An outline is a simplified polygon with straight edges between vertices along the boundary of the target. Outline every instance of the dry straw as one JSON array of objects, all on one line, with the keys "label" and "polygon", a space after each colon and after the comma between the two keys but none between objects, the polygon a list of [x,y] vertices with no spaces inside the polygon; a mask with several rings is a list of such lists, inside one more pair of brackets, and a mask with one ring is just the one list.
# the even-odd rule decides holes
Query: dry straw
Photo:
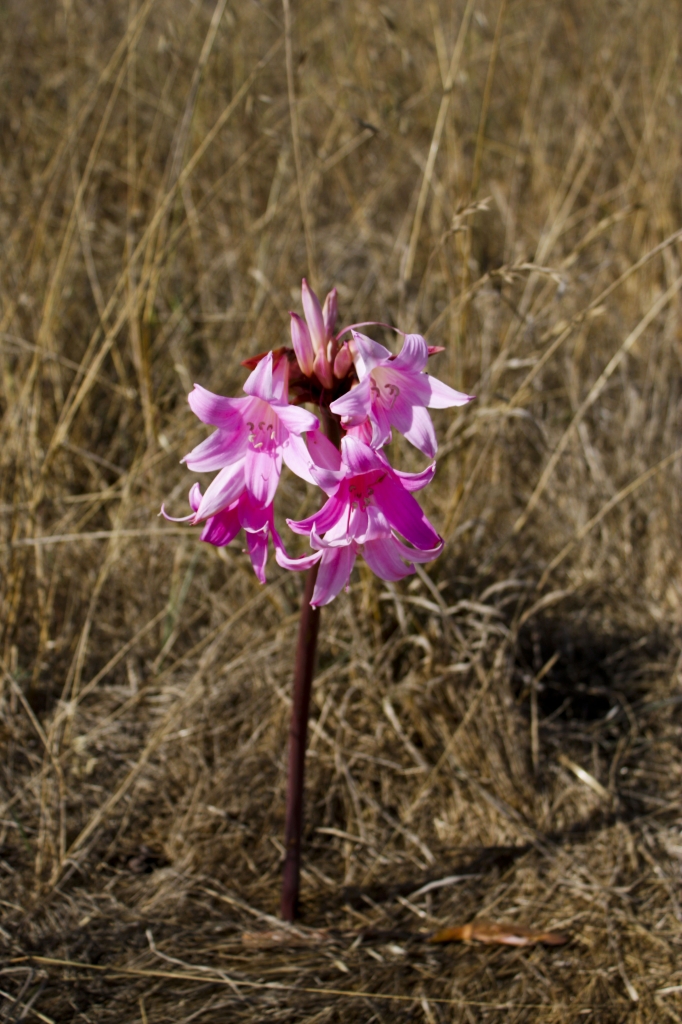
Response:
[{"label": "dry straw", "polygon": [[[0,1014],[11,1020],[126,1022],[406,1020],[443,1021],[680,1021],[681,823],[680,577],[680,10],[672,3],[391,2],[185,3],[175,0],[51,4],[11,0],[3,8],[0,210],[0,504],[3,675],[0,685]],[[303,925],[357,938],[265,950],[242,945],[244,929],[271,928],[279,895],[290,675],[300,580],[271,567],[271,584],[260,589],[238,544],[219,552],[155,518],[162,500],[182,510],[189,483],[178,458],[201,439],[185,398],[194,380],[225,395],[239,391],[242,358],[286,342],[289,310],[311,261],[320,292],[336,284],[344,322],[380,319],[446,347],[433,372],[478,397],[474,407],[438,423],[443,448],[425,511],[448,537],[440,562],[393,587],[359,571],[325,617],[310,727]],[[419,937],[477,917],[569,933],[563,949],[427,946]],[[289,477],[281,486],[297,519],[313,512],[314,495]],[[416,452],[397,446],[394,461],[407,471],[421,468]]]}]

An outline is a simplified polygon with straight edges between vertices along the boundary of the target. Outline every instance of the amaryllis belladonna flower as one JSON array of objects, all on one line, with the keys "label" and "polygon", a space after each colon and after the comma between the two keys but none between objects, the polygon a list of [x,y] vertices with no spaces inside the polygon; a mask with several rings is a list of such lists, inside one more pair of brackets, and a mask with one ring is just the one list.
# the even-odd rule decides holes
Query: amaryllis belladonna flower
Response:
[{"label": "amaryllis belladonna flower", "polygon": [[304,409],[288,404],[288,360],[282,357],[274,366],[272,353],[268,353],[253,370],[243,386],[248,398],[229,398],[218,396],[197,385],[188,397],[189,405],[198,418],[218,429],[188,454],[183,460],[191,470],[199,472],[220,471],[207,489],[195,513],[193,523],[207,519],[231,505],[245,489],[254,506],[262,508],[271,505],[278,485],[283,461],[296,473],[300,464],[300,434],[318,427],[318,417]]},{"label": "amaryllis belladonna flower", "polygon": [[320,566],[311,604],[317,606],[330,603],[348,582],[357,554],[361,555],[376,575],[383,579],[395,581],[414,572],[413,563],[431,561],[441,553],[443,542],[410,492],[423,488],[433,478],[434,464],[418,475],[394,471],[383,455],[354,436],[343,437],[340,453],[319,431],[307,435],[310,458],[310,475],[330,497],[320,511],[302,521],[286,520],[293,531],[308,536],[312,548],[321,552]]},{"label": "amaryllis belladonna flower", "polygon": [[388,349],[357,331],[353,331],[350,345],[359,381],[349,392],[331,403],[331,411],[342,417],[342,424],[347,427],[359,426],[369,420],[372,427],[371,447],[378,449],[391,440],[393,426],[416,447],[432,459],[437,449],[436,435],[427,408],[442,408],[465,405],[473,398],[451,388],[424,371],[429,355],[429,349],[423,337],[415,334],[406,335],[400,354],[396,357]]}]

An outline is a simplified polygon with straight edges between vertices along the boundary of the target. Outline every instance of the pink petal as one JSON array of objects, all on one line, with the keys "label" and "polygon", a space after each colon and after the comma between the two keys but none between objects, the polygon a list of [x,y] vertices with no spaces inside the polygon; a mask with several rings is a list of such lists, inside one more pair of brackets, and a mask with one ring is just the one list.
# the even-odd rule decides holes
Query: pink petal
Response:
[{"label": "pink petal", "polygon": [[307,482],[312,484],[316,483],[311,471],[312,461],[305,442],[303,438],[291,433],[284,443],[281,450],[283,461],[292,472]]},{"label": "pink petal", "polygon": [[319,420],[314,414],[298,406],[288,405],[276,405],[274,410],[278,418],[285,426],[289,432],[298,435],[308,431],[313,431],[319,428]]},{"label": "pink petal", "polygon": [[249,449],[246,454],[244,462],[244,476],[246,488],[254,502],[262,506],[271,504],[274,498],[280,478],[282,459],[281,449],[273,453],[266,451],[262,452]]},{"label": "pink petal", "polygon": [[392,440],[391,422],[390,413],[381,402],[374,401],[372,405],[372,410],[370,416],[370,421],[372,425],[372,431],[371,446],[375,449],[379,449]]},{"label": "pink petal", "polygon": [[428,403],[428,408],[446,408],[454,406],[460,406],[468,404],[476,396],[470,396],[455,390],[430,375],[426,375],[430,388],[430,397]]},{"label": "pink petal", "polygon": [[326,341],[326,334],[324,320],[322,310],[318,299],[316,295],[308,285],[305,277],[302,281],[302,302],[305,316],[310,332],[313,347],[316,353],[323,349]]},{"label": "pink petal", "polygon": [[206,522],[200,539],[217,547],[225,546],[232,541],[239,531],[240,525],[235,502],[232,507],[224,510],[209,518]]},{"label": "pink petal", "polygon": [[391,526],[417,548],[426,549],[432,548],[439,544],[441,539],[426,517],[415,498],[391,475],[387,475],[373,486],[377,504],[383,512]]},{"label": "pink petal", "polygon": [[386,462],[380,458],[374,450],[355,437],[346,435],[342,440],[342,462],[348,469],[351,475],[359,475],[377,470],[386,468]]},{"label": "pink petal", "polygon": [[402,543],[398,538],[394,536],[393,541],[395,547],[401,557],[413,563],[417,562],[421,563],[431,561],[438,557],[442,552],[444,545],[443,539],[439,537],[439,542],[434,548],[423,550],[419,550],[408,546]]},{"label": "pink petal", "polygon": [[221,469],[243,457],[248,439],[248,429],[241,419],[238,430],[232,432],[222,429],[217,430],[185,456],[182,461],[194,472],[210,472]]},{"label": "pink petal", "polygon": [[330,529],[348,513],[349,505],[346,494],[346,500],[341,500],[336,496],[330,497],[320,510],[313,515],[301,521],[295,521],[287,518],[287,523],[293,532],[304,535],[309,534],[314,528],[319,535]]},{"label": "pink petal", "polygon": [[435,461],[421,472],[415,474],[394,470],[395,475],[396,475],[405,489],[410,492],[414,492],[419,490],[426,486],[433,478],[436,468]]},{"label": "pink petal", "polygon": [[344,428],[347,430],[347,436],[351,436],[357,438],[367,445],[371,445],[373,434],[373,426],[370,419],[366,418],[362,423],[355,425],[349,425]]},{"label": "pink petal", "polygon": [[188,396],[188,402],[195,415],[204,423],[232,431],[237,430],[243,418],[243,412],[247,399],[241,398],[226,398],[212,393],[195,383],[194,389]]},{"label": "pink petal", "polygon": [[397,371],[406,370],[414,372],[421,372],[426,365],[429,353],[425,339],[421,335],[415,334],[408,334],[404,340],[402,350],[392,363],[392,368]]},{"label": "pink petal", "polygon": [[414,573],[414,569],[407,565],[401,560],[399,551],[395,548],[392,536],[366,542],[363,546],[362,554],[370,569],[379,577],[384,580],[395,581]]},{"label": "pink petal", "polygon": [[308,433],[306,438],[309,452],[314,463],[317,467],[339,472],[341,468],[341,456],[339,451],[336,447],[324,434],[321,430],[316,430]]},{"label": "pink petal", "polygon": [[285,352],[281,351],[276,362],[273,360],[273,402],[286,405],[288,401],[289,373],[289,363]]},{"label": "pink petal", "polygon": [[222,469],[212,481],[202,499],[195,516],[196,522],[210,517],[224,509],[238,498],[244,487],[244,459]]},{"label": "pink petal", "polygon": [[158,515],[162,516],[166,520],[172,522],[183,522],[194,521],[195,517],[195,513],[193,512],[186,516],[180,517],[173,517],[168,514],[165,509],[165,504],[162,504],[160,511]]},{"label": "pink petal", "polygon": [[371,380],[368,376],[364,381],[354,387],[347,393],[330,404],[331,411],[340,416],[351,425],[356,425],[364,421],[370,413],[372,405]]},{"label": "pink petal", "polygon": [[399,370],[395,368],[395,362],[383,367],[376,371],[376,377],[380,378],[385,390],[385,384],[393,385],[396,397],[390,407],[394,407],[398,398],[402,399],[412,405],[427,405],[431,394],[429,383],[430,378],[427,374],[406,369]]},{"label": "pink petal", "polygon": [[292,343],[300,368],[305,375],[311,376],[313,372],[314,351],[309,330],[306,323],[295,312],[290,312],[291,320],[291,333]]},{"label": "pink petal", "polygon": [[437,441],[434,428],[430,417],[426,409],[422,406],[412,406],[412,422],[408,429],[402,429],[401,431],[408,441],[430,458],[434,458],[437,450]]},{"label": "pink petal", "polygon": [[190,490],[188,498],[190,505],[195,512],[197,511],[202,499],[201,489],[199,483],[195,482]]},{"label": "pink petal", "polygon": [[283,568],[292,571],[302,571],[311,568],[322,557],[320,552],[314,552],[311,554],[295,558],[288,555],[284,547],[276,547],[275,552],[276,562]]},{"label": "pink petal", "polygon": [[354,548],[350,546],[330,549],[323,551],[316,584],[311,602],[312,607],[322,606],[331,602],[348,582],[355,561],[356,555]]},{"label": "pink petal", "polygon": [[371,370],[382,363],[391,359],[392,353],[385,347],[359,332],[353,331],[350,345],[358,375],[361,380],[368,375]]},{"label": "pink petal", "polygon": [[269,403],[275,400],[273,384],[273,355],[270,351],[257,365],[251,373],[243,385],[243,389],[246,394],[260,399]]},{"label": "pink petal", "polygon": [[265,566],[266,566],[268,551],[268,540],[269,532],[267,528],[258,532],[247,532],[246,537],[248,550],[252,565],[255,573],[260,582],[264,584],[266,580]]},{"label": "pink petal", "polygon": [[367,509],[357,505],[352,507],[347,527],[347,535],[348,537],[361,543],[369,528],[369,517]]},{"label": "pink petal", "polygon": [[[375,505],[370,505],[367,510],[369,523],[367,530],[362,539],[362,543],[390,536],[392,532],[390,525],[383,512]],[[360,537],[357,541],[360,542]]]},{"label": "pink petal", "polygon": [[316,563],[321,557],[320,553],[316,552],[296,558],[289,556],[279,534],[273,524],[271,530],[275,547],[275,556],[278,564],[283,568],[292,571],[299,571],[306,570]]},{"label": "pink petal", "polygon": [[248,532],[259,532],[267,528],[274,526],[273,509],[273,505],[261,506],[254,503],[246,489],[240,497],[238,508],[240,525]]}]

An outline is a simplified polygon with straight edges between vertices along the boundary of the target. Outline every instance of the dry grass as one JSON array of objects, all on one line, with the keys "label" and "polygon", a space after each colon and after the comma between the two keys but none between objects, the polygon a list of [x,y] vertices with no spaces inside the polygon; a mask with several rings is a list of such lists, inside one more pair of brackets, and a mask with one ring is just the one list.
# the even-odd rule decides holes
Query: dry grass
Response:
[{"label": "dry grass", "polygon": [[[680,9],[674,4],[600,2],[296,0],[292,12],[290,83],[297,100],[293,145],[282,8],[274,2],[5,0],[2,19],[0,358],[2,584],[0,1010],[8,1020],[127,1022],[251,1021],[680,1022],[681,822],[680,355]],[[278,903],[291,655],[301,579],[271,567],[272,582],[261,590],[239,545],[219,552],[154,517],[162,500],[182,509],[190,477],[177,461],[202,435],[184,400],[193,380],[228,394],[240,388],[240,359],[286,340],[287,314],[307,265],[319,290],[337,284],[344,321],[374,318],[421,329],[442,346],[438,375],[479,395],[475,407],[438,417],[443,454],[424,502],[449,541],[441,560],[403,585],[388,587],[363,571],[324,614],[310,748],[303,924],[332,928],[335,940],[270,951],[243,946],[240,933],[267,924]],[[427,947],[419,936],[478,914],[569,932],[565,948]],[[289,477],[282,485],[278,509],[301,518],[317,499]],[[99,970],[17,959],[29,955],[98,966]],[[414,451],[395,445],[402,467],[418,467]],[[412,897],[427,881],[470,875]]]}]

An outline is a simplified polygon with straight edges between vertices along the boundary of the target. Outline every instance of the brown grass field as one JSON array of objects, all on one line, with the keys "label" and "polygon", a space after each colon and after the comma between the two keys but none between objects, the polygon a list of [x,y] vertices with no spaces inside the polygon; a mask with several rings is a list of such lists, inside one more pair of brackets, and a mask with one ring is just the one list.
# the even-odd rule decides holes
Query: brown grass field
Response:
[{"label": "brown grass field", "polygon": [[[669,0],[293,0],[288,33],[280,0],[4,0],[0,5],[2,104],[0,111],[0,499],[2,627],[0,698],[0,1013],[2,1020],[128,1024],[272,1022],[682,1023],[682,543],[682,203],[680,5]],[[278,912],[292,659],[302,578],[270,564],[268,586],[259,586],[240,542],[220,551],[198,542],[198,530],[157,519],[162,500],[180,516],[193,477],[178,460],[207,434],[185,402],[193,380],[224,394],[239,394],[245,357],[288,342],[288,309],[299,309],[302,275],[322,293],[336,284],[342,321],[384,320],[446,347],[431,370],[478,398],[469,408],[436,413],[440,468],[422,503],[448,542],[441,558],[401,584],[385,585],[362,567],[323,616],[309,748],[301,927],[270,943]],[[566,932],[568,945],[518,948],[475,943],[428,945],[426,935],[479,917]],[[277,515],[300,518],[317,508],[314,490],[284,474]],[[405,470],[424,466],[420,453],[396,440],[391,457]]]}]

